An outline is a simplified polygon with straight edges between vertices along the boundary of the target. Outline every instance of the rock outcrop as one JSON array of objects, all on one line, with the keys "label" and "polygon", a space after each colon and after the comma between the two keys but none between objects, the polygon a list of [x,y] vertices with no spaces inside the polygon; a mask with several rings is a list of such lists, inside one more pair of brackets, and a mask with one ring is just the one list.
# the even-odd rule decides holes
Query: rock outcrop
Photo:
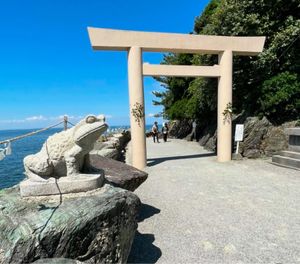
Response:
[{"label": "rock outcrop", "polygon": [[34,262],[34,264],[82,264],[83,262],[76,260],[69,259],[65,258],[46,258],[44,259],[40,259]]},{"label": "rock outcrop", "polygon": [[247,118],[244,124],[244,139],[240,144],[240,152],[244,157],[253,158],[257,158],[263,155],[264,155],[264,151],[261,146],[263,140],[269,129],[272,125],[265,117],[260,120],[258,117],[250,117],[248,118]]},{"label": "rock outcrop", "polygon": [[170,123],[169,136],[181,139],[185,138],[192,130],[192,120],[188,120],[187,119],[183,120],[175,120],[171,122]]},{"label": "rock outcrop", "polygon": [[216,124],[211,124],[213,125],[209,125],[202,130],[199,127],[197,130],[197,134],[199,138],[199,144],[208,150],[216,152],[217,140],[217,135]]},{"label": "rock outcrop", "polygon": [[[251,158],[256,158],[264,156],[268,156],[269,157],[282,150],[287,149],[288,143],[288,136],[284,133],[285,128],[294,127],[297,121],[285,123],[279,126],[275,126],[270,123],[267,118],[249,117],[244,120],[242,116],[238,116],[233,119],[233,137],[234,135],[235,124],[244,124],[244,141],[240,143],[239,153],[244,157]],[[200,145],[211,151],[216,151],[217,141],[217,130],[216,123],[211,123],[202,128],[198,126],[196,132],[197,139]],[[190,136],[192,120],[187,120],[179,121],[178,120],[171,122],[172,126],[170,131],[170,135],[176,138],[184,138],[187,140],[191,140]]]},{"label": "rock outcrop", "polygon": [[86,263],[126,263],[137,226],[137,212],[140,205],[140,199],[131,192],[105,184],[103,188],[84,193],[68,194],[62,196],[25,199],[20,197],[20,193],[17,187],[6,189],[0,191],[0,263],[30,263],[43,258],[61,258],[74,259]]},{"label": "rock outcrop", "polygon": [[95,142],[93,150],[89,153],[94,154],[95,154],[112,159],[120,161],[124,161],[124,155],[126,146],[129,141],[130,141],[131,137],[130,131],[126,130],[128,131],[121,132],[123,133],[114,134],[107,139],[109,140],[102,142]]},{"label": "rock outcrop", "polygon": [[136,189],[147,179],[148,175],[147,173],[137,169],[122,162],[121,162],[95,154],[90,154],[86,156],[85,167],[86,172],[101,172],[103,169],[106,183],[108,183],[114,186],[122,188],[130,191],[134,191]]},{"label": "rock outcrop", "polygon": [[[261,119],[257,117],[249,117],[243,122],[237,119],[233,121],[233,137],[234,135],[235,124],[240,123],[244,123],[244,140],[240,144],[239,152],[243,157],[252,158],[258,158],[264,156],[270,157],[279,151],[287,148],[288,144],[288,138],[283,129],[290,127],[294,127],[296,122],[287,122],[280,126],[274,126],[264,117]],[[213,125],[208,127],[202,132],[199,140],[199,144],[203,146],[209,150],[216,151],[217,135],[216,127]]]}]

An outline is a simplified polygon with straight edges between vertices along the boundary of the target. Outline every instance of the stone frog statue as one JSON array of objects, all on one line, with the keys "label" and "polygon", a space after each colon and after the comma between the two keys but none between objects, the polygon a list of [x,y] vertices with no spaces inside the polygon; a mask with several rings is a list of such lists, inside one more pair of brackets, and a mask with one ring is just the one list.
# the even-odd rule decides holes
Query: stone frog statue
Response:
[{"label": "stone frog statue", "polygon": [[85,155],[89,153],[92,149],[94,144],[101,134],[107,130],[108,126],[105,122],[105,117],[102,115],[99,116],[89,115],[78,123],[77,125],[67,130],[55,134],[47,139],[40,152],[26,157],[24,159],[25,174],[30,180],[37,181],[41,181],[46,180],[50,177],[59,178],[65,176],[69,177],[78,175],[83,166]]}]

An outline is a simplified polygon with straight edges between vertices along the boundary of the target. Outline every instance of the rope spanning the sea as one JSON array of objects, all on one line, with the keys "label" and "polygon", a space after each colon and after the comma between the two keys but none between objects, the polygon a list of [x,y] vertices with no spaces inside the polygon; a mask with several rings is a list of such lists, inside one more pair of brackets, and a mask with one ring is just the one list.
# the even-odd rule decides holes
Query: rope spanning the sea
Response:
[{"label": "rope spanning the sea", "polygon": [[68,121],[65,120],[58,123],[45,128],[34,131],[29,133],[12,138],[1,141],[0,142],[1,146],[3,144],[5,145],[4,148],[0,148],[0,161],[6,157],[7,156],[12,154],[11,143],[12,142],[18,140],[35,135],[36,134],[40,133],[55,127],[60,125],[66,122],[74,126],[73,124]]}]

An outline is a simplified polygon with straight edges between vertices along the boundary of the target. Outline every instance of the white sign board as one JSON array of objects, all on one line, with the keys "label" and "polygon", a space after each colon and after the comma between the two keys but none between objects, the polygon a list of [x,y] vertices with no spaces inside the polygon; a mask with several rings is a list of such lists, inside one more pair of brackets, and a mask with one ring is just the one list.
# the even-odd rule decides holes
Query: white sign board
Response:
[{"label": "white sign board", "polygon": [[243,141],[244,125],[242,124],[237,124],[235,130],[235,141]]}]

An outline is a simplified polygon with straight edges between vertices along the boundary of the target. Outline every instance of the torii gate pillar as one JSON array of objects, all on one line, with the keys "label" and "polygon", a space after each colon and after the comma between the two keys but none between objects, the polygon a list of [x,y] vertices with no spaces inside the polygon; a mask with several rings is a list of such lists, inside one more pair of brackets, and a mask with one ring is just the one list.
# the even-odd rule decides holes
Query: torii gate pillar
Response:
[{"label": "torii gate pillar", "polygon": [[145,138],[144,97],[143,81],[142,64],[142,51],[140,47],[133,46],[129,49],[128,54],[128,75],[129,93],[130,115],[131,136],[132,152],[132,165],[137,168],[142,169],[146,167],[146,143]]},{"label": "torii gate pillar", "polygon": [[219,55],[220,75],[218,79],[218,96],[217,119],[217,145],[218,161],[222,162],[231,160],[232,146],[232,124],[231,118],[226,118],[223,113],[226,108],[230,105],[232,105],[232,68],[233,54],[231,50],[226,50]]},{"label": "torii gate pillar", "polygon": [[[146,155],[144,99],[143,82],[143,76],[167,76],[214,77],[218,78],[218,124],[217,151],[218,161],[225,162],[231,160],[232,144],[232,131],[231,116],[224,115],[225,111],[231,110],[232,100],[232,65],[233,55],[256,55],[262,51],[266,37],[240,37],[176,34],[130,31],[95,28],[88,28],[90,38],[93,49],[98,50],[115,50],[128,51],[128,74],[130,106],[130,119],[132,139],[132,165],[140,170],[146,168]],[[189,53],[218,54],[219,58],[219,65],[209,66],[158,65],[142,64],[142,51],[159,52]]]}]

